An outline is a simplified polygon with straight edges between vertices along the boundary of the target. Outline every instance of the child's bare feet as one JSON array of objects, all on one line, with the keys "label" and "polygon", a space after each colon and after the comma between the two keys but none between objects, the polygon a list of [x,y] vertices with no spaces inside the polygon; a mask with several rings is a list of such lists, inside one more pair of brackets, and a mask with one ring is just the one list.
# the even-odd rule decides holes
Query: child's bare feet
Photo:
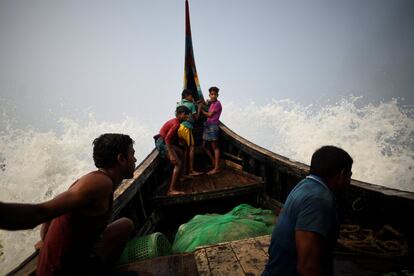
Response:
[{"label": "child's bare feet", "polygon": [[210,175],[213,175],[218,173],[221,171],[218,169],[214,169],[210,171],[206,174]]},{"label": "child's bare feet", "polygon": [[194,171],[190,171],[189,174],[189,176],[198,176],[204,174],[202,172]]}]

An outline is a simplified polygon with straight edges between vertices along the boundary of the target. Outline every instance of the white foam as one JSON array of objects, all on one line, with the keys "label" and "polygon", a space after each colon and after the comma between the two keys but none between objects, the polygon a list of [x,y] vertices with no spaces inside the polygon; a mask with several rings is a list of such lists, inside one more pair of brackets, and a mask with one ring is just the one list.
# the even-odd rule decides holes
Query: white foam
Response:
[{"label": "white foam", "polygon": [[353,178],[364,181],[403,190],[414,191],[414,120],[412,116],[412,108],[401,109],[396,100],[375,105],[371,104],[358,107],[358,97],[350,97],[332,105],[323,107],[303,106],[288,100],[280,101],[273,101],[263,107],[252,102],[244,107],[231,103],[223,106],[223,121],[244,137],[277,153],[309,165],[311,155],[315,150],[323,145],[336,145],[346,150],[354,158],[353,173]]},{"label": "white foam", "polygon": [[[223,102],[222,122],[246,138],[266,148],[295,160],[308,164],[313,151],[319,147],[328,144],[340,146],[349,152],[354,160],[354,177],[361,180],[404,190],[414,191],[414,143],[413,139],[414,121],[411,108],[403,111],[396,100],[375,105],[369,104],[358,107],[358,98],[351,97],[333,105],[322,107],[304,106],[288,100],[272,102],[264,106],[253,103],[243,106],[233,103]],[[91,141],[101,133],[110,132],[119,132],[128,134],[136,141],[135,146],[137,159],[141,160],[153,149],[152,133],[147,125],[143,125],[128,116],[122,122],[97,122],[92,115],[87,122],[80,123],[71,119],[64,119],[59,123],[62,130],[45,132],[17,129],[4,112],[0,121],[0,183],[2,190],[0,201],[27,202],[39,202],[48,199],[65,190],[78,177],[94,168],[91,156],[92,148]],[[33,252],[33,245],[38,238],[38,230],[12,232],[0,231],[0,275],[8,272]]]}]

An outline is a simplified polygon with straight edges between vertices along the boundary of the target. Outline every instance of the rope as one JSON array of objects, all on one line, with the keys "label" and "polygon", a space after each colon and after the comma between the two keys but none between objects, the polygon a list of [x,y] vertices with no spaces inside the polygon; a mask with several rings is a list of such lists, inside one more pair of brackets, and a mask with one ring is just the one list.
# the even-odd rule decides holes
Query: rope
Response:
[{"label": "rope", "polygon": [[377,231],[370,229],[364,229],[357,225],[341,225],[340,230],[340,234],[338,240],[338,244],[352,253],[381,257],[400,257],[408,255],[408,242],[402,234],[389,225],[385,225]]}]

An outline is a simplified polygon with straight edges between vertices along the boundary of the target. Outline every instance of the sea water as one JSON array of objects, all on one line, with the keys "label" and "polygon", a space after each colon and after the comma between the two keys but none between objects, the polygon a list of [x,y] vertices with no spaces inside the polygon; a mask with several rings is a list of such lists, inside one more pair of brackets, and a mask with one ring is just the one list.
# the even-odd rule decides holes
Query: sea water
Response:
[{"label": "sea water", "polygon": [[[360,180],[403,190],[414,191],[414,119],[412,106],[404,106],[397,100],[373,104],[360,104],[357,97],[349,97],[339,102],[322,106],[309,105],[305,106],[288,100],[272,101],[268,104],[262,105],[252,102],[246,105],[242,105],[235,102],[223,102],[222,122],[242,136],[263,147],[297,161],[309,164],[312,153],[322,145],[334,145],[344,148],[354,158],[353,178]],[[135,141],[136,158],[142,160],[153,149],[152,130],[145,124],[136,119],[127,116],[122,120],[115,122],[99,122],[91,115],[88,120],[81,122],[73,118],[64,118],[59,121],[59,130],[41,131],[28,128],[22,129],[15,126],[4,112],[0,118],[0,182],[1,188],[0,201],[35,203],[49,199],[64,191],[80,176],[94,169],[92,157],[92,142],[99,134],[107,132],[117,132],[129,134]],[[39,238],[38,228],[33,230],[10,232],[0,230],[0,275],[4,274],[21,262],[34,251],[33,245]]]}]

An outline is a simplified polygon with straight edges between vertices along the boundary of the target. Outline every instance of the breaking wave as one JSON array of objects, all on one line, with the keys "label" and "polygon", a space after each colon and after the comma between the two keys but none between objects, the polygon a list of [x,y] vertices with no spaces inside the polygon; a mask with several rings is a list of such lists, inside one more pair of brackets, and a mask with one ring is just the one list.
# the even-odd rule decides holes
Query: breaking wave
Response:
[{"label": "breaking wave", "polygon": [[223,121],[241,135],[263,147],[302,163],[309,164],[312,153],[322,145],[335,145],[344,149],[354,158],[353,171],[353,178],[364,181],[403,190],[414,191],[414,108],[410,106],[401,106],[397,99],[387,102],[362,105],[359,97],[349,97],[335,104],[321,107],[312,105],[304,106],[288,100],[274,101],[264,106],[259,105],[252,102],[246,106],[242,107],[232,103],[225,106]]}]

